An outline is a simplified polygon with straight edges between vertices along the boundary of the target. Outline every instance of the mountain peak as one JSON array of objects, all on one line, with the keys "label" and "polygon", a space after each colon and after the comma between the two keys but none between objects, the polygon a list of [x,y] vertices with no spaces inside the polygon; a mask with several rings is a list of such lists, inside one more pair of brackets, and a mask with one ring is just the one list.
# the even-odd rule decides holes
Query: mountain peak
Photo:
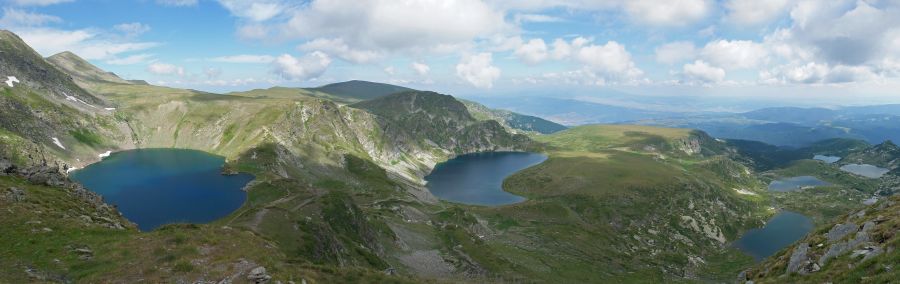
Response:
[{"label": "mountain peak", "polygon": [[69,51],[63,51],[47,58],[46,60],[58,68],[62,70],[71,76],[77,81],[82,84],[86,83],[105,82],[121,84],[133,84],[123,79],[112,73],[103,70],[77,55]]},{"label": "mountain peak", "polygon": [[334,83],[310,89],[312,91],[318,91],[328,93],[333,95],[348,103],[353,103],[383,97],[391,94],[408,91],[415,91],[414,89],[388,84],[357,80]]}]

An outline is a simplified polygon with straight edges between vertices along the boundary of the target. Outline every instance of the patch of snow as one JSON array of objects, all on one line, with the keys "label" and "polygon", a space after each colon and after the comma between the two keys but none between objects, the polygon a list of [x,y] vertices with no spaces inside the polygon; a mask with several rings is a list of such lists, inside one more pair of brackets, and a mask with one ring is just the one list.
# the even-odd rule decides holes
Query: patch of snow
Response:
[{"label": "patch of snow", "polygon": [[874,196],[870,198],[863,201],[863,204],[866,205],[871,205],[877,203],[878,199],[878,197],[874,197]]},{"label": "patch of snow", "polygon": [[115,108],[105,108],[105,110],[109,111],[113,111],[117,109]]},{"label": "patch of snow", "polygon": [[53,143],[62,149],[66,149],[63,145],[59,140],[57,137],[52,137]]},{"label": "patch of snow", "polygon": [[4,82],[10,87],[14,87],[14,83],[20,83],[20,81],[14,76],[8,76],[6,81]]},{"label": "patch of snow", "polygon": [[90,104],[73,96],[71,96],[65,93],[62,94],[66,96],[66,100],[72,101],[75,102],[79,102],[86,105],[91,107],[95,108],[97,107]]},{"label": "patch of snow", "polygon": [[734,190],[739,194],[745,195],[749,195],[756,196],[757,194],[753,192],[746,189],[740,188],[736,188],[732,189]]},{"label": "patch of snow", "polygon": [[110,156],[111,152],[112,151],[107,151],[104,153],[102,153],[98,155],[101,159],[106,157]]}]

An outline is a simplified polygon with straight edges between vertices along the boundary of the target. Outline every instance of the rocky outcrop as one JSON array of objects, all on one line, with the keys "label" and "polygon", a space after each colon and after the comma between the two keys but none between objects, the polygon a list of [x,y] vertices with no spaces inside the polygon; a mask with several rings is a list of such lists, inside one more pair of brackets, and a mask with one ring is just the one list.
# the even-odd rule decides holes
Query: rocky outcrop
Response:
[{"label": "rocky outcrop", "polygon": [[251,270],[247,278],[251,283],[260,284],[264,284],[269,282],[272,278],[271,276],[266,273],[266,269],[264,267],[260,266],[255,268]]},{"label": "rocky outcrop", "polygon": [[790,283],[821,282],[813,279],[826,279],[835,283],[847,283],[860,280],[844,277],[857,277],[854,275],[864,275],[876,269],[882,273],[892,273],[893,265],[890,265],[897,256],[896,239],[900,234],[900,196],[882,199],[864,210],[846,215],[841,221],[824,232],[807,236],[804,241],[790,249],[788,253],[768,259],[757,267],[747,271],[745,279],[760,282]]}]

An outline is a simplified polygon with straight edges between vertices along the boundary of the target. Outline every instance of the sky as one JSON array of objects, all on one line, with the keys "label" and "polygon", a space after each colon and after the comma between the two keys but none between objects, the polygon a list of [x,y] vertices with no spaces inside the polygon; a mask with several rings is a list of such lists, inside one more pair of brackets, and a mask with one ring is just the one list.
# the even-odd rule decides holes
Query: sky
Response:
[{"label": "sky", "polygon": [[142,79],[158,85],[222,92],[281,86],[316,86],[353,79],[376,81],[467,96],[529,94],[588,97],[614,92],[645,96],[688,96],[714,99],[779,101],[788,104],[855,105],[900,102],[900,79],[900,0],[395,0],[322,0],[300,1],[270,0],[251,1],[231,0],[0,0],[3,4],[0,28],[12,30],[44,56],[70,50],[100,67],[128,79]]}]

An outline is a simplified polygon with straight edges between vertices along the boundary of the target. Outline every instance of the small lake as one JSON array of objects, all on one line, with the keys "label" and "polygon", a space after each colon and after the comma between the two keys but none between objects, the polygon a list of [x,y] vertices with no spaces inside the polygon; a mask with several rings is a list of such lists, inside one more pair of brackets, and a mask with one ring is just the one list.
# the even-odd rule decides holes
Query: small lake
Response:
[{"label": "small lake", "polygon": [[812,158],[816,160],[822,161],[829,164],[834,163],[840,160],[842,158],[837,156],[820,155],[816,155]]},{"label": "small lake", "polygon": [[790,245],[804,237],[814,228],[814,224],[810,218],[798,213],[785,211],[778,214],[768,221],[764,227],[747,231],[742,237],[733,244],[737,248],[752,256],[758,261],[770,256],[787,246]]},{"label": "small lake", "polygon": [[502,189],[503,179],[521,170],[538,164],[546,160],[547,156],[541,154],[520,152],[490,152],[463,155],[436,165],[433,171],[425,178],[428,188],[435,196],[448,201],[466,204],[496,206],[517,203],[525,200],[525,198],[507,192]]},{"label": "small lake", "polygon": [[106,202],[117,206],[120,212],[129,220],[137,224],[141,231],[149,231],[168,223],[206,223],[226,216],[241,206],[246,198],[246,193],[240,189],[255,178],[250,174],[222,175],[221,170],[226,160],[222,157],[199,151],[179,149],[141,149],[114,153],[101,161],[71,174],[72,179],[81,183],[88,189],[101,195]]},{"label": "small lake", "polygon": [[878,167],[877,166],[866,164],[848,164],[839,168],[842,170],[848,172],[865,177],[872,178],[879,178],[891,170]]},{"label": "small lake", "polygon": [[780,192],[785,192],[796,191],[802,188],[807,187],[827,186],[832,184],[812,176],[799,176],[797,177],[785,178],[773,181],[769,184],[768,189],[769,191]]}]

